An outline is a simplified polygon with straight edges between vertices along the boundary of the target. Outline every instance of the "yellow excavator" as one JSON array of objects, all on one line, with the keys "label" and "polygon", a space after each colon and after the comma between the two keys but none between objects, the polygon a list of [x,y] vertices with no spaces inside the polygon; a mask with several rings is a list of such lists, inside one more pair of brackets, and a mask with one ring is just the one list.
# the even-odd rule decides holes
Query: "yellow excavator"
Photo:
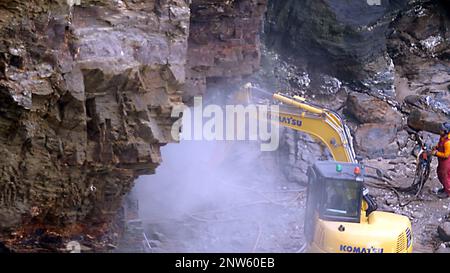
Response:
[{"label": "yellow excavator", "polygon": [[[276,93],[270,95],[276,100],[282,103],[279,107],[279,113],[269,113],[279,121],[279,125],[291,128],[295,130],[307,133],[320,140],[329,150],[335,161],[317,161],[308,170],[308,193],[307,197],[304,230],[307,241],[306,252],[333,253],[411,253],[413,242],[411,223],[408,217],[392,213],[377,211],[377,207],[364,185],[365,166],[358,161],[353,146],[353,141],[350,131],[339,114],[325,108],[307,102],[305,98]],[[259,88],[247,84],[239,94],[239,101],[252,101],[252,91]]]}]

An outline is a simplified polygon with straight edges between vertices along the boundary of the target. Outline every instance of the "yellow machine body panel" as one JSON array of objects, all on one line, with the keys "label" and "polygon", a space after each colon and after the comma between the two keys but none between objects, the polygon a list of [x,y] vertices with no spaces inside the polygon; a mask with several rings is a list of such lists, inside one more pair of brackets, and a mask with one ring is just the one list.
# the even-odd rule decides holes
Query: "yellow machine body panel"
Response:
[{"label": "yellow machine body panel", "polygon": [[411,253],[413,241],[411,230],[411,223],[407,217],[385,212],[375,211],[370,214],[367,221],[359,223],[353,223],[326,221],[320,219],[316,217],[316,225],[314,239],[308,248],[308,252],[319,253]]}]

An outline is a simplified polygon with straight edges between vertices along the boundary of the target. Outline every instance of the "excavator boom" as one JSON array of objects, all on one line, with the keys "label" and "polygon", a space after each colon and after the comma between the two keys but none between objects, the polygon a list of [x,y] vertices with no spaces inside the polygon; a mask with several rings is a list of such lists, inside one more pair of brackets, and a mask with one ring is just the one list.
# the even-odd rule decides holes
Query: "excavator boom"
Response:
[{"label": "excavator boom", "polygon": [[290,106],[281,106],[278,114],[280,125],[299,131],[305,132],[314,136],[327,146],[333,157],[336,161],[357,163],[351,135],[348,128],[343,122],[338,114],[297,100],[277,93],[273,97],[277,100],[289,105]]},{"label": "excavator boom", "polygon": [[[272,112],[269,114],[279,117],[271,120],[278,120],[279,125],[307,133],[324,143],[327,147],[336,161],[344,162],[357,163],[356,156],[353,146],[353,140],[349,130],[338,113],[336,113],[328,109],[306,102],[306,99],[298,96],[291,97],[287,95],[279,93],[269,95],[274,99],[284,104],[279,107],[279,112]],[[269,93],[247,84],[236,96],[237,101],[249,103],[253,100],[253,90],[259,91],[267,96]]]}]

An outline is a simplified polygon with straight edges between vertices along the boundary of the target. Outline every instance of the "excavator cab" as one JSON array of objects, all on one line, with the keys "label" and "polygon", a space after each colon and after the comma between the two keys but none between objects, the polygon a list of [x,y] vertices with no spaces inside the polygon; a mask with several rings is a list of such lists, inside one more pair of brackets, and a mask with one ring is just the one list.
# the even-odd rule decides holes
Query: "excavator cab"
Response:
[{"label": "excavator cab", "polygon": [[354,175],[354,168],[360,168],[359,164],[355,164],[330,162],[319,162],[308,169],[308,192],[305,219],[305,234],[308,241],[312,242],[314,234],[315,226],[314,228],[315,221],[306,220],[307,219],[314,219],[316,212],[322,220],[359,223],[361,215],[362,193],[363,186],[362,183],[362,175]]},{"label": "excavator cab", "polygon": [[318,161],[308,169],[308,192],[305,216],[305,234],[309,247],[309,252],[335,252],[368,253],[391,252],[412,252],[412,238],[410,222],[408,218],[390,213],[369,210],[367,203],[364,199],[364,166],[357,163],[347,163],[331,161]]}]

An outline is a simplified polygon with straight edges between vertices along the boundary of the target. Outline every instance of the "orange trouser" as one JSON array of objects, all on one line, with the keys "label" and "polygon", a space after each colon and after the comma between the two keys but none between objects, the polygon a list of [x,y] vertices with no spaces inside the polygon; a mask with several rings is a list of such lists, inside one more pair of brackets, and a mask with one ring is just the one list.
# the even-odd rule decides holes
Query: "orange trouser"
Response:
[{"label": "orange trouser", "polygon": [[446,192],[450,195],[450,158],[446,159],[439,159],[439,162],[437,170],[438,178],[440,182],[443,186]]}]

